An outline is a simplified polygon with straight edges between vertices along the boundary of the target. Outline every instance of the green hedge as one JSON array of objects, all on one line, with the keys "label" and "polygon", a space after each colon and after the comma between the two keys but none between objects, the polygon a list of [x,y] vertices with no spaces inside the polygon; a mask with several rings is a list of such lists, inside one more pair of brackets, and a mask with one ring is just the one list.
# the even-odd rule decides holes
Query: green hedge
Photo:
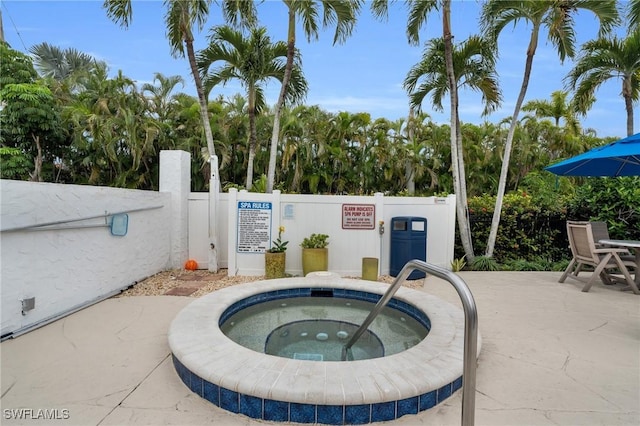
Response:
[{"label": "green hedge", "polygon": [[[566,214],[562,211],[554,211],[543,208],[537,203],[525,192],[519,192],[505,195],[498,234],[494,250],[494,258],[500,263],[506,263],[513,260],[539,261],[541,259],[552,262],[561,260],[569,256],[568,244],[566,233]],[[481,255],[485,254],[487,241],[489,235],[495,202],[495,196],[486,196],[469,198],[469,206],[470,222],[475,254]],[[464,253],[458,238],[456,238],[455,257],[462,257]]]},{"label": "green hedge", "polygon": [[623,177],[619,178],[590,178],[577,188],[575,196],[568,204],[568,218],[575,220],[584,220],[605,221],[608,225],[610,236],[615,239],[640,240],[640,177]]},{"label": "green hedge", "polygon": [[[575,192],[559,190],[554,193],[547,184],[542,190],[539,182],[534,195],[522,191],[505,195],[498,234],[494,251],[494,259],[501,264],[511,264],[523,268],[522,261],[542,264],[570,259],[571,255],[566,234],[566,220],[600,220],[608,223],[611,238],[640,240],[640,177],[626,177],[622,178],[584,178],[576,180]],[[495,196],[485,196],[469,198],[469,213],[475,256],[484,255],[491,224],[495,202]],[[461,258],[464,254],[456,229],[455,258]],[[566,186],[565,177],[554,185]]]}]

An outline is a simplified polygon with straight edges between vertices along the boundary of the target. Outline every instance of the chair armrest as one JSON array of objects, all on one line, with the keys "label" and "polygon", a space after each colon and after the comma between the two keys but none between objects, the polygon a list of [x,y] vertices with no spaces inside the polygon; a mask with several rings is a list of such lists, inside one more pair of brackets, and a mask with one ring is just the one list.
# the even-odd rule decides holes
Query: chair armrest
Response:
[{"label": "chair armrest", "polygon": [[622,253],[626,253],[629,251],[625,248],[619,248],[609,247],[607,248],[597,248],[593,251],[596,253],[606,253],[613,252]]}]

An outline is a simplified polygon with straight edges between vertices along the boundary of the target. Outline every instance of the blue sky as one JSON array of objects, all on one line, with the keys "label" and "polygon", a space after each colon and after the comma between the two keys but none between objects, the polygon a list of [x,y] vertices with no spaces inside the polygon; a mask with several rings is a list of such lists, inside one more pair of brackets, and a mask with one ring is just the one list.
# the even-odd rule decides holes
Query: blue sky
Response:
[{"label": "blue sky", "polygon": [[[112,75],[119,70],[139,83],[151,82],[156,71],[166,75],[182,75],[186,82],[183,92],[196,96],[186,59],[172,59],[165,33],[162,1],[134,1],[132,23],[127,31],[108,19],[100,1],[48,1],[2,0],[2,14],[5,38],[13,48],[26,52],[31,46],[44,42],[63,48],[73,47],[108,63]],[[409,69],[421,59],[422,47],[408,45],[405,34],[406,14],[403,1],[399,1],[391,8],[389,18],[385,23],[374,19],[366,4],[352,36],[342,45],[332,45],[333,29],[322,31],[318,39],[309,43],[299,29],[297,43],[302,55],[304,72],[310,88],[305,104],[316,105],[329,111],[369,112],[373,118],[384,117],[393,120],[407,116],[408,98],[401,85]],[[501,108],[483,119],[480,95],[468,90],[460,91],[460,115],[462,121],[479,124],[485,121],[498,122],[511,115],[521,84],[530,29],[523,21],[516,27],[506,27],[499,40],[500,54],[497,67],[504,101]],[[608,136],[623,137],[626,133],[626,118],[623,101],[620,95],[621,82],[615,80],[603,86],[596,94],[598,101],[582,122],[584,127],[595,129],[600,137]],[[534,99],[550,99],[551,92],[564,89],[563,79],[573,64],[568,60],[563,65],[543,34],[534,59],[533,70],[525,102]],[[479,2],[472,0],[457,0],[452,3],[452,28],[457,43],[478,32]],[[286,10],[281,1],[269,0],[259,6],[259,16],[262,25],[266,26],[273,41],[286,39]],[[594,38],[597,32],[597,23],[592,14],[582,13],[576,19],[578,43]],[[195,47],[202,50],[207,44],[207,35],[211,27],[222,23],[218,7],[214,3],[207,26],[196,36]],[[432,14],[421,34],[421,42],[441,35],[440,15]],[[437,112],[426,102],[422,107],[437,123],[448,123],[449,111]],[[211,97],[244,92],[238,84],[230,84],[223,88],[214,88]],[[274,82],[266,87],[268,103],[274,104],[280,87]],[[634,118],[637,132],[640,116],[636,107]]]}]

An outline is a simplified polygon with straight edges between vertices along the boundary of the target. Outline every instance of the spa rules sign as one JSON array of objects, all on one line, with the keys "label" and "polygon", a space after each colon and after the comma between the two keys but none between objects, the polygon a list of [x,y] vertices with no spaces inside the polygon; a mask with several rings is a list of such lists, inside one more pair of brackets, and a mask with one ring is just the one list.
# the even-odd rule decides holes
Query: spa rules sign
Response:
[{"label": "spa rules sign", "polygon": [[270,247],[271,233],[272,202],[261,202],[239,201],[238,206],[237,247],[237,252],[242,253],[263,253]]}]

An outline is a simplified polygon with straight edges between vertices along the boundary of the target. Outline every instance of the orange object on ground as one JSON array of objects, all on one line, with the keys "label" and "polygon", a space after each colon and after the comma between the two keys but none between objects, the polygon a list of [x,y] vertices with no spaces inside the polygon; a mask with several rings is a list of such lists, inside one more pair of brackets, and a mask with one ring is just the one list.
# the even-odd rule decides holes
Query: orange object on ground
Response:
[{"label": "orange object on ground", "polygon": [[198,268],[198,264],[195,260],[191,259],[190,259],[186,261],[184,267],[187,270],[195,270]]}]

